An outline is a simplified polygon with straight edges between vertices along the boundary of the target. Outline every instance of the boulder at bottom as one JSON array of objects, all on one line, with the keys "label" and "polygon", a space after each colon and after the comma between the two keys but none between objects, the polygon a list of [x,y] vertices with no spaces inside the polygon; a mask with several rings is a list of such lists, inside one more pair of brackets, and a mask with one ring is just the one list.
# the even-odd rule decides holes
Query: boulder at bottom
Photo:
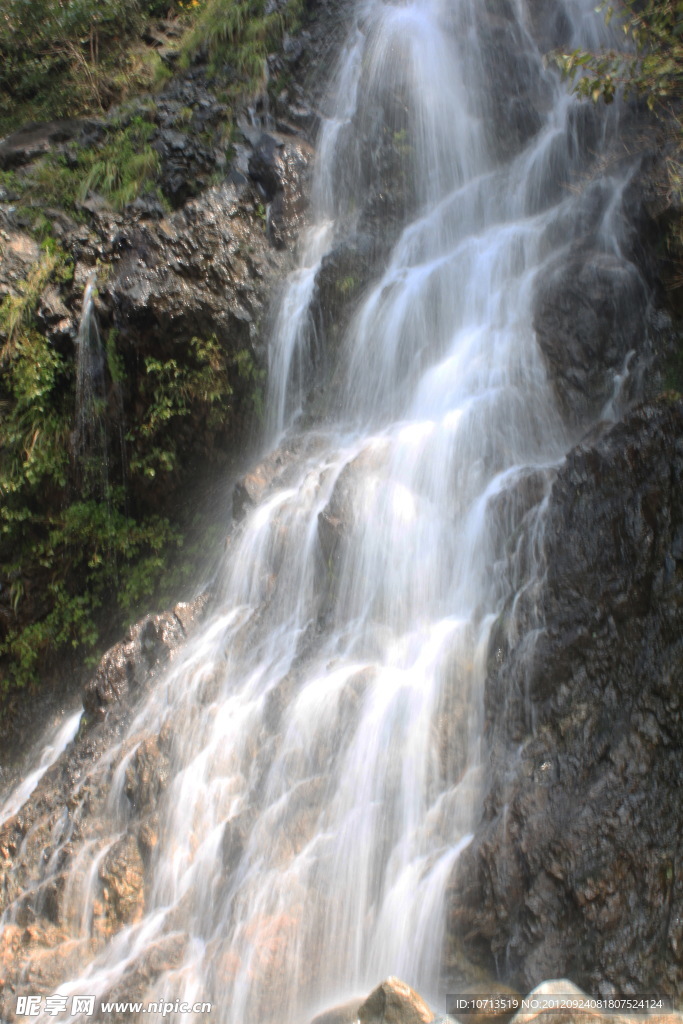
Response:
[{"label": "boulder at bottom", "polygon": [[358,1019],[361,1024],[428,1024],[433,1020],[434,1014],[419,995],[409,986],[397,978],[392,976],[380,984],[358,1008]]}]

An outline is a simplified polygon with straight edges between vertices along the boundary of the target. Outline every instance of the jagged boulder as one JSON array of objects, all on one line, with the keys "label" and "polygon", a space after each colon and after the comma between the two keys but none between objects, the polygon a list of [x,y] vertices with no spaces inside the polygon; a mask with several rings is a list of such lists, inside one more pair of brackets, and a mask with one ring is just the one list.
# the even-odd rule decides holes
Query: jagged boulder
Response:
[{"label": "jagged boulder", "polygon": [[277,257],[266,236],[255,208],[252,189],[227,182],[210,189],[164,220],[121,224],[113,239],[117,254],[114,272],[101,289],[100,305],[128,343],[133,345],[144,330],[147,344],[154,341],[166,351],[174,343],[188,343],[192,337],[208,338],[213,335],[234,353],[249,345],[264,308],[268,283],[284,269],[283,259]]},{"label": "jagged boulder", "polygon": [[379,985],[358,1008],[358,1019],[361,1024],[428,1024],[434,1019],[432,1011],[420,996],[409,986],[398,978],[391,976]]},{"label": "jagged boulder", "polygon": [[256,184],[266,203],[270,204],[268,223],[269,238],[277,248],[284,248],[293,243],[301,227],[303,215],[307,205],[308,179],[313,149],[302,139],[262,133],[256,142],[248,163],[249,176]]},{"label": "jagged boulder", "polygon": [[92,679],[85,686],[83,700],[85,711],[94,718],[101,718],[112,703],[120,701],[139,684],[153,666],[168,659],[171,653],[178,648],[185,638],[185,633],[181,622],[172,611],[154,616],[148,616],[131,627],[126,638],[105,653]]}]

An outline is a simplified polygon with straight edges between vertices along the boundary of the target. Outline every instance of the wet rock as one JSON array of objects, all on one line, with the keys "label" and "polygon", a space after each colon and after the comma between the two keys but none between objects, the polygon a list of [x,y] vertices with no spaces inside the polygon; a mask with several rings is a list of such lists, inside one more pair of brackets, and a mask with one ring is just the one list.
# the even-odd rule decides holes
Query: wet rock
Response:
[{"label": "wet rock", "polygon": [[294,480],[300,471],[301,461],[308,451],[315,450],[319,442],[313,435],[303,437],[291,437],[282,445],[268,454],[256,467],[237,481],[233,489],[232,502],[233,518],[237,521],[242,520],[249,510],[255,508],[264,498],[278,487],[286,487]]},{"label": "wet rock", "polygon": [[253,813],[246,811],[228,820],[225,824],[221,844],[221,852],[226,872],[231,873],[235,870],[240,860],[246,844],[253,819]]},{"label": "wet rock", "polygon": [[191,601],[187,602],[180,602],[174,606],[173,613],[180,625],[186,637],[191,636],[195,630],[201,623],[208,609],[211,596],[210,591],[207,589]]},{"label": "wet rock", "polygon": [[269,236],[276,247],[283,248],[293,243],[302,225],[303,214],[306,208],[309,183],[308,176],[313,151],[306,141],[263,133],[256,143],[248,164],[249,176],[256,184],[264,200],[270,205],[268,221]]},{"label": "wet rock", "polygon": [[552,486],[545,525],[540,584],[531,599],[519,594],[509,622],[492,634],[485,699],[492,765],[482,821],[456,868],[451,895],[448,957],[458,944],[473,963],[494,973],[504,963],[506,980],[525,992],[547,977],[571,976],[590,993],[651,992],[681,996],[683,884],[678,865],[683,814],[681,802],[683,711],[679,683],[683,667],[683,403],[664,400],[636,409],[626,420],[571,451]]},{"label": "wet rock", "polygon": [[96,906],[94,916],[101,919],[94,924],[95,930],[104,930],[106,935],[112,935],[125,925],[133,923],[141,918],[144,912],[145,901],[144,886],[144,866],[138,845],[134,836],[128,835],[116,843],[106,856],[99,870],[99,875],[102,885],[102,908]]},{"label": "wet rock", "polygon": [[138,844],[144,863],[148,865],[159,841],[160,822],[158,814],[152,812],[139,826],[136,833]]},{"label": "wet rock", "polygon": [[83,698],[84,710],[95,719],[103,717],[109,706],[122,700],[131,690],[139,685],[153,667],[165,661],[181,644],[185,638],[181,624],[174,614],[169,612],[154,616],[148,616],[130,628],[127,638],[105,653],[93,677],[85,686]]},{"label": "wet rock", "polygon": [[615,375],[624,370],[628,353],[638,354],[646,337],[646,291],[636,266],[611,254],[578,252],[569,261],[565,256],[542,272],[537,281],[534,304],[534,328],[565,418],[571,425],[584,424],[596,418],[615,392]]},{"label": "wet rock", "polygon": [[[104,1002],[125,1003],[132,1001],[141,1001],[154,1000],[154,996],[150,990],[157,978],[166,971],[171,971],[181,966],[188,946],[187,935],[172,933],[152,942],[135,962],[134,966],[128,969],[114,987],[109,990],[103,998]],[[118,1024],[130,1021],[130,1010],[109,1012],[103,1019],[109,1024]]]},{"label": "wet rock", "polygon": [[358,1019],[361,1024],[429,1024],[433,1019],[433,1013],[419,995],[405,983],[394,977],[389,977],[376,988],[358,1009]]},{"label": "wet rock", "polygon": [[160,749],[157,737],[149,737],[140,743],[126,771],[125,782],[125,793],[135,810],[150,809],[154,806],[159,795],[168,782],[170,771],[170,761]]},{"label": "wet rock", "polygon": [[325,339],[324,359],[334,367],[341,354],[340,345],[346,329],[368,284],[379,271],[385,252],[386,237],[379,239],[368,231],[360,231],[340,241],[330,253],[324,257],[317,275],[311,303],[311,314],[315,328],[316,336]]},{"label": "wet rock", "polygon": [[551,50],[557,48],[565,49],[570,45],[572,38],[572,26],[566,10],[560,5],[550,5],[541,0],[528,0],[526,7],[529,22],[528,26],[542,53],[547,53]]},{"label": "wet rock", "polygon": [[208,190],[167,219],[156,222],[147,221],[128,226],[120,234],[115,272],[100,290],[101,304],[119,330],[124,343],[134,346],[143,331],[147,347],[167,353],[176,344],[187,344],[193,337],[215,337],[229,351],[235,353],[249,347],[256,336],[257,327],[264,312],[269,287],[287,263],[276,256],[265,235],[250,190],[228,184]]},{"label": "wet rock", "polygon": [[508,158],[519,152],[539,130],[548,101],[541,63],[530,38],[520,27],[516,6],[507,0],[479,4],[476,9],[476,18],[479,49],[472,49],[473,73],[486,81],[486,103],[482,113],[489,123],[496,148],[500,156]]},{"label": "wet rock", "polygon": [[62,930],[50,924],[36,923],[26,927],[20,927],[14,924],[4,924],[0,937],[0,1011],[3,1020],[15,1020],[16,994],[28,987],[32,993],[44,995],[53,992],[66,972],[76,972],[89,946],[87,941],[69,940]]},{"label": "wet rock", "polygon": [[343,468],[334,487],[330,500],[318,517],[318,535],[325,564],[329,567],[338,568],[343,554],[343,546],[364,508],[368,489],[378,484],[385,461],[386,449],[380,444],[373,444],[364,450]]},{"label": "wet rock", "polygon": [[97,122],[79,119],[69,119],[37,124],[30,124],[13,133],[0,142],[0,169],[7,170],[24,165],[48,153],[88,131],[92,131]]}]

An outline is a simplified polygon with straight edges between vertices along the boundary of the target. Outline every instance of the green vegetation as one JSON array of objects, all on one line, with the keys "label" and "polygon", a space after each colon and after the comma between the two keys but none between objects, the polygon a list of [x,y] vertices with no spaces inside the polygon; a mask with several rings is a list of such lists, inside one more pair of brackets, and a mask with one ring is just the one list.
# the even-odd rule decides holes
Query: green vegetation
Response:
[{"label": "green vegetation", "polygon": [[140,34],[150,19],[173,13],[178,5],[171,0],[69,0],[68,4],[56,0],[4,0],[0,21],[0,135],[29,120],[42,120],[107,109],[127,96],[152,87],[167,75],[157,53],[139,42]]},{"label": "green vegetation", "polygon": [[[159,157],[149,142],[155,131],[155,125],[138,114],[125,125],[113,125],[99,148],[73,147],[68,158],[51,154],[31,166],[21,174],[5,174],[5,188],[18,199],[26,211],[48,207],[62,208],[78,219],[82,218],[77,205],[92,191],[99,194],[118,210],[133,200],[145,190],[153,189],[159,195],[156,181],[159,170]],[[49,223],[39,212],[32,218],[34,235],[40,237],[51,230]]]},{"label": "green vegetation", "polygon": [[183,68],[199,54],[207,54],[227,100],[250,94],[265,83],[265,57],[299,21],[303,0],[290,0],[280,9],[267,14],[265,0],[57,0],[5,0],[0,17],[0,136],[25,123],[105,111],[140,93],[161,87],[172,75],[154,46],[142,41],[147,29],[161,18],[173,19],[173,46],[179,51]]},{"label": "green vegetation", "polygon": [[617,88],[643,96],[651,109],[680,99],[683,92],[683,3],[679,0],[623,0],[621,9],[616,9],[608,0],[604,0],[598,9],[604,11],[608,24],[616,16],[630,45],[628,52],[612,50],[602,53],[593,53],[577,50],[569,54],[555,54],[555,60],[565,74],[574,76],[580,73],[576,88],[579,93],[596,101],[601,98],[608,103],[612,102]]},{"label": "green vegetation", "polygon": [[[15,295],[6,297],[0,308],[0,511],[0,692],[35,683],[57,654],[69,648],[93,653],[128,620],[136,618],[160,593],[161,582],[176,588],[190,570],[183,558],[183,510],[177,507],[169,517],[157,512],[182,476],[184,466],[204,451],[207,455],[245,410],[234,407],[233,390],[237,382],[257,409],[262,375],[248,351],[227,355],[215,337],[194,340],[178,353],[147,354],[136,374],[136,352],[122,352],[115,330],[109,331],[103,345],[106,370],[102,396],[97,398],[97,416],[109,444],[90,453],[81,449],[74,430],[77,419],[76,370],[73,351],[60,352],[36,329],[35,310],[44,286],[67,281],[72,272],[70,260],[51,240]],[[187,557],[196,558],[198,553],[188,545]]]},{"label": "green vegetation", "polygon": [[[51,341],[39,330],[37,312],[45,288],[67,286],[74,273],[70,257],[55,243],[50,209],[60,209],[81,222],[90,216],[82,204],[90,192],[102,196],[116,211],[150,191],[162,201],[160,158],[155,146],[157,101],[133,98],[154,91],[171,77],[172,58],[163,61],[150,41],[161,32],[165,51],[175,47],[181,72],[192,62],[208,61],[214,89],[228,104],[237,102],[265,85],[266,57],[298,20],[303,0],[290,0],[276,12],[266,13],[266,0],[6,0],[0,13],[0,136],[28,122],[117,111],[101,121],[88,148],[73,141],[15,171],[0,171],[1,198],[14,204],[17,218],[41,245],[39,260],[0,305],[0,695],[17,687],[33,686],[61,653],[71,650],[93,658],[128,622],[176,593],[203,552],[191,535],[195,513],[176,499],[201,464],[220,456],[238,425],[262,418],[264,373],[248,349],[228,354],[216,337],[196,338],[183,347],[159,341],[135,347],[111,328],[102,337],[102,389],[89,399],[86,427],[78,394],[76,351],[70,340]],[[185,132],[194,121],[193,107],[180,108],[173,127]],[[68,286],[61,294],[72,307],[78,299]],[[216,129],[206,130],[205,145],[216,146]],[[218,142],[225,143],[231,119],[229,112]]]},{"label": "green vegetation", "polygon": [[302,0],[290,0],[280,9],[266,14],[267,0],[205,0],[191,3],[191,10],[196,12],[194,23],[188,32],[182,46],[185,63],[200,50],[206,50],[216,72],[226,64],[235,77],[227,89],[228,95],[237,96],[252,92],[265,84],[265,58],[281,40],[285,31],[291,31],[297,26],[303,7]]},{"label": "green vegetation", "polygon": [[666,174],[660,186],[667,209],[666,251],[663,255],[663,272],[666,280],[671,308],[680,316],[682,312],[679,298],[683,285],[683,125],[681,121],[681,103],[683,99],[683,0],[623,0],[618,8],[607,0],[603,0],[598,10],[603,10],[607,22],[618,22],[628,44],[626,51],[614,50],[598,53],[576,50],[568,54],[555,54],[554,59],[565,75],[576,78],[576,92],[597,102],[612,103],[618,89],[641,98],[659,116],[667,141]]}]

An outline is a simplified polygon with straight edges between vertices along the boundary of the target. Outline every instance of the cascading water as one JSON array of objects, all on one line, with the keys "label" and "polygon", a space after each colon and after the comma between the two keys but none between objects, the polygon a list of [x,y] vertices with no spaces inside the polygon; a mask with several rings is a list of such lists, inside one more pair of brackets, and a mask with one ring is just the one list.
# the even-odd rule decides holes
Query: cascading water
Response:
[{"label": "cascading water", "polygon": [[52,729],[41,745],[42,749],[37,767],[24,778],[10,793],[4,803],[0,805],[0,827],[19,810],[34,791],[42,777],[63,752],[76,735],[82,715],[80,710],[68,716],[65,722],[60,722],[58,727]]},{"label": "cascading water", "polygon": [[105,499],[108,495],[109,483],[108,468],[109,448],[105,412],[106,399],[105,386],[105,355],[95,309],[96,279],[94,275],[87,282],[84,292],[79,328],[76,340],[76,418],[72,446],[84,490],[93,490]]},{"label": "cascading water", "polygon": [[[360,224],[360,195],[374,174],[366,142],[379,123],[404,150],[405,221],[378,281],[368,288],[347,332],[325,424],[293,440],[285,483],[274,486],[238,527],[225,558],[214,613],[141,704],[122,739],[104,754],[89,774],[111,780],[106,805],[95,827],[82,820],[78,792],[54,835],[46,880],[77,830],[85,838],[66,878],[71,936],[82,943],[87,966],[57,987],[60,994],[126,995],[163,936],[179,936],[181,955],[144,989],[147,999],[212,1001],[212,1020],[226,1024],[302,1024],[318,1008],[371,988],[387,974],[397,974],[439,1005],[443,1000],[442,959],[445,893],[449,876],[476,823],[481,794],[483,689],[489,632],[510,586],[503,570],[506,546],[521,517],[516,496],[524,479],[547,481],[570,442],[560,419],[532,329],[532,292],[538,271],[562,252],[581,218],[581,190],[564,188],[588,160],[576,132],[577,104],[543,64],[526,28],[523,0],[505,9],[509,24],[529,52],[529,72],[537,80],[537,130],[511,153],[499,144],[490,111],[490,69],[480,41],[481,0],[415,0],[397,5],[371,0],[361,8],[342,60],[319,146],[312,215],[300,268],[291,277],[271,344],[271,437],[280,441],[302,408],[315,361],[311,301],[324,255]],[[144,913],[107,942],[98,940],[99,866],[132,825],[126,788],[127,769],[150,735],[163,737],[171,778],[160,800]],[[602,28],[589,0],[566,0],[556,11],[574,29],[573,44],[598,42]],[[611,202],[620,182],[605,181],[601,219],[591,227],[610,247],[619,246]]]}]

